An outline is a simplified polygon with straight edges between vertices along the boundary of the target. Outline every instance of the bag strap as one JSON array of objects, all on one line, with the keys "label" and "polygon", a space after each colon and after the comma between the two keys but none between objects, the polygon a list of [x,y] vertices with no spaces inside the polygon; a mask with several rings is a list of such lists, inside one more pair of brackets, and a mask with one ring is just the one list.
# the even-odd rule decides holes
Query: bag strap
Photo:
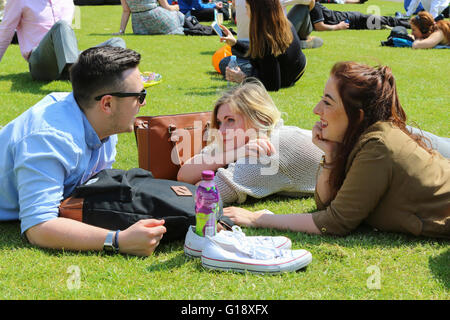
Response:
[{"label": "bag strap", "polygon": [[[173,163],[182,166],[187,160],[200,152],[206,144],[205,136],[207,136],[211,125],[211,123],[208,119],[201,127],[193,127],[180,129],[184,131],[178,131],[176,125],[172,124],[168,126],[169,138],[173,145],[171,156]],[[189,139],[191,134],[194,134],[194,139]],[[195,138],[200,138],[201,141],[199,141]]]}]

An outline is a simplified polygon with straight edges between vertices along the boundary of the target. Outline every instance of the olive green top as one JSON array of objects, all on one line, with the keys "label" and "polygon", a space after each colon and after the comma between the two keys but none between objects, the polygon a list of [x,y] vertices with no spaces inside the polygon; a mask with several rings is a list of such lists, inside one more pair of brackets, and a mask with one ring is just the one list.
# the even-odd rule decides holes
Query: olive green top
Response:
[{"label": "olive green top", "polygon": [[450,161],[436,152],[430,154],[396,126],[389,122],[377,122],[363,133],[350,154],[346,166],[346,177],[334,200],[327,204],[322,203],[316,191],[315,196],[317,206],[320,211],[313,214],[313,219],[316,225],[323,234],[346,235],[363,222],[381,231],[399,232],[425,236],[450,238]]}]

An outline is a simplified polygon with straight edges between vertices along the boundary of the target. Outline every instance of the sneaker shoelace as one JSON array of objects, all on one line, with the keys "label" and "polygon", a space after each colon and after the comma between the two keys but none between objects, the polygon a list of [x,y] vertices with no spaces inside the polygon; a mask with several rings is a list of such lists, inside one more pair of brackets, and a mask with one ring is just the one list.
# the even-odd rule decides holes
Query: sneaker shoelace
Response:
[{"label": "sneaker shoelace", "polygon": [[255,237],[247,237],[240,227],[236,225],[232,227],[232,231],[222,231],[221,234],[223,233],[224,236],[237,239],[240,243],[249,242],[251,242],[259,246],[266,247],[269,241],[271,246],[275,247],[275,244],[272,237],[257,236]]},{"label": "sneaker shoelace", "polygon": [[[231,231],[223,231],[219,233],[213,238],[210,237],[211,240],[217,243],[226,250],[237,250],[244,254],[253,259],[264,260],[274,259],[279,258],[284,258],[292,255],[291,250],[284,250],[266,246],[263,239],[271,239],[268,237],[260,237],[251,238],[255,241],[249,241],[244,233],[239,226],[233,226]],[[232,245],[228,245],[231,241]],[[220,241],[221,239],[225,242]]]}]

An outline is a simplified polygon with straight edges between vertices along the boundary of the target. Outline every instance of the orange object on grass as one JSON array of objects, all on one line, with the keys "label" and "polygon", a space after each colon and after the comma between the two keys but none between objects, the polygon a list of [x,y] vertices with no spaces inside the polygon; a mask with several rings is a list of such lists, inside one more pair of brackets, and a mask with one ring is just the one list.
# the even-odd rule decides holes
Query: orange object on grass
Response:
[{"label": "orange object on grass", "polygon": [[216,51],[212,57],[212,64],[217,72],[220,73],[219,64],[222,59],[228,56],[230,56],[232,55],[231,51],[231,47],[228,45],[226,45]]}]

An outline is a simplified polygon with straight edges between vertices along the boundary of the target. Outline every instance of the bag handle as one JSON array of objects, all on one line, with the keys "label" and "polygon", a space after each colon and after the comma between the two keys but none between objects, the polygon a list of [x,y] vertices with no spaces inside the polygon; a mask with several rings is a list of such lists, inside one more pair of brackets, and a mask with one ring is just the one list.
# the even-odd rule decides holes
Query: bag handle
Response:
[{"label": "bag handle", "polygon": [[[173,163],[177,165],[182,166],[187,160],[200,152],[206,144],[207,139],[206,138],[211,125],[211,121],[207,120],[201,127],[201,136],[195,132],[200,128],[194,126],[181,129],[181,137],[177,132],[177,126],[171,123],[168,127],[169,139],[173,144],[173,148],[171,154],[171,158]],[[201,142],[195,140],[200,137],[201,138]],[[191,138],[192,133],[195,137]],[[186,149],[188,152],[186,153]]]}]

